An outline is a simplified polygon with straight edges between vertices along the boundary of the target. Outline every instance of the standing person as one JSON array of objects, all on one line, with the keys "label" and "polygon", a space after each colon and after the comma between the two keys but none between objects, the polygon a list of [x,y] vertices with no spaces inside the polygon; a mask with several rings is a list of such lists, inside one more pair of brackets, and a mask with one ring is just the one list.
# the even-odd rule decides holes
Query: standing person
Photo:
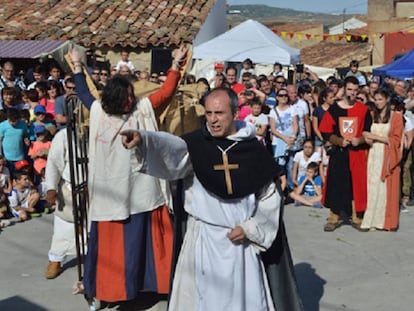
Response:
[{"label": "standing person", "polygon": [[243,84],[237,82],[237,69],[234,67],[231,66],[226,68],[226,82],[229,83],[231,89],[237,94],[241,93],[244,89],[245,88]]},{"label": "standing person", "polygon": [[49,261],[45,273],[45,279],[53,279],[59,276],[63,272],[62,263],[67,255],[72,255],[76,254],[75,241],[75,235],[70,177],[69,154],[66,128],[56,133],[54,138],[50,147],[45,173],[45,182],[47,191],[46,198],[47,202],[52,206],[57,205],[54,214],[54,220],[53,235],[50,248],[48,254]]},{"label": "standing person", "polygon": [[402,157],[402,147],[404,127],[401,113],[391,111],[391,104],[389,94],[385,89],[380,89],[375,92],[375,107],[371,132],[364,132],[365,141],[371,146],[369,151],[368,162],[368,185],[367,206],[361,226],[361,228],[373,230],[382,229],[393,231],[398,230],[399,220],[400,178],[400,173],[401,169],[399,164]]},{"label": "standing person", "polygon": [[103,90],[103,89],[107,83],[109,77],[109,73],[108,69],[104,68],[102,68],[100,72],[100,79],[99,83],[101,87],[101,90]]},{"label": "standing person", "polygon": [[122,50],[120,54],[121,55],[121,59],[118,62],[115,67],[118,72],[120,72],[122,66],[127,66],[129,70],[129,72],[133,72],[135,69],[134,65],[133,64],[129,59],[129,52],[126,50]]},{"label": "standing person", "polygon": [[[138,148],[135,153],[143,156],[142,171],[163,178],[174,180],[184,178],[184,208],[188,214],[187,228],[176,269],[169,306],[169,310],[276,310],[299,310],[300,300],[281,309],[277,304],[281,302],[275,297],[275,307],[268,287],[268,278],[264,275],[262,259],[258,254],[271,247],[279,228],[281,198],[277,187],[278,169],[272,158],[255,138],[254,126],[236,120],[238,105],[237,95],[230,89],[220,88],[211,91],[205,98],[205,106],[206,126],[180,138],[167,133],[144,131],[125,131],[120,133],[125,136],[122,142],[126,148]],[[281,294],[273,291],[274,295]]]},{"label": "standing person", "polygon": [[359,70],[359,62],[356,60],[351,60],[351,62],[349,64],[350,70],[346,73],[345,78],[350,77],[348,76],[353,76],[357,78],[357,80],[360,76],[364,76],[363,75]]},{"label": "standing person", "polygon": [[136,170],[137,160],[130,162],[136,153],[123,147],[119,132],[124,129],[138,129],[157,130],[157,124],[153,109],[165,103],[174,93],[180,78],[180,66],[188,51],[183,45],[175,54],[173,63],[165,82],[159,90],[148,97],[136,100],[133,85],[126,77],[118,75],[110,78],[103,91],[101,100],[97,100],[92,103],[84,93],[86,86],[78,51],[74,50],[70,54],[75,70],[74,76],[78,95],[90,110],[89,153],[89,180],[88,185],[91,228],[87,255],[85,261],[85,273],[83,282],[87,298],[115,302],[135,299],[140,291],[144,290],[165,294],[169,292],[169,288],[172,252],[172,227],[167,207],[167,201],[162,191],[162,185],[160,179],[140,173]]},{"label": "standing person", "polygon": [[271,130],[273,153],[275,160],[278,164],[286,169],[288,185],[291,191],[294,187],[291,173],[293,165],[293,157],[296,151],[294,147],[297,135],[298,135],[298,121],[297,112],[293,107],[288,104],[288,93],[287,89],[280,89],[276,96],[278,103],[269,113],[269,122]]},{"label": "standing person", "polygon": [[320,124],[319,129],[325,140],[329,141],[332,145],[328,167],[326,188],[325,190],[324,205],[331,210],[328,220],[324,227],[325,231],[329,232],[333,231],[342,224],[341,213],[352,217],[351,222],[353,227],[359,231],[362,220],[362,214],[366,210],[367,200],[367,151],[368,147],[362,134],[364,132],[369,132],[371,126],[372,120],[367,106],[356,100],[356,95],[359,88],[359,83],[357,77],[349,77],[344,80],[345,86],[345,94],[344,98],[333,105],[326,111]]},{"label": "standing person", "polygon": [[74,79],[71,77],[65,80],[64,88],[65,92],[65,93],[57,97],[55,100],[54,106],[55,120],[58,130],[62,129],[66,127],[67,118],[66,117],[66,98],[71,95],[75,95],[76,93],[76,87]]},{"label": "standing person", "polygon": [[32,74],[33,76],[33,82],[28,85],[27,90],[30,90],[35,89],[37,83],[41,81],[46,81],[46,70],[43,65],[39,64],[38,64],[34,66]]},{"label": "standing person", "polygon": [[24,160],[26,156],[26,149],[31,144],[27,136],[28,132],[26,122],[20,119],[20,115],[19,111],[11,107],[7,112],[7,120],[2,121],[0,124],[0,154],[4,155],[7,161],[7,165],[12,175],[16,169],[15,165],[17,161]]},{"label": "standing person", "polygon": [[[289,103],[292,107],[294,107],[297,112],[298,118],[298,125],[299,129],[298,136],[302,139],[302,143],[307,138],[311,136],[311,127],[309,110],[309,106],[305,100],[298,96],[298,92],[295,85],[290,84],[286,88],[288,93]],[[307,92],[307,93],[311,94],[311,88],[306,86],[301,87],[300,94],[301,96]]]},{"label": "standing person", "polygon": [[324,88],[326,89],[322,90],[319,96],[319,105],[315,107],[315,108],[312,114],[312,126],[313,132],[315,136],[315,146],[322,146],[324,140],[322,135],[319,129],[319,125],[322,120],[323,116],[328,109],[334,104],[335,98],[335,94],[333,90],[329,88]]},{"label": "standing person", "polygon": [[254,125],[256,129],[256,139],[264,145],[266,144],[265,139],[268,127],[268,116],[262,113],[262,108],[263,106],[257,98],[254,98],[251,102],[251,114],[247,115],[244,121],[250,123]]},{"label": "standing person", "polygon": [[[1,70],[2,74],[0,77],[0,90],[1,90],[6,87],[12,87],[15,89],[16,93],[16,97],[19,98],[20,96],[20,92],[26,89],[26,86],[23,80],[22,81],[19,77],[15,77],[14,69],[14,65],[11,61],[6,61],[2,66]],[[0,98],[0,107],[2,104],[2,98]]]},{"label": "standing person", "polygon": [[31,142],[28,152],[28,156],[30,156],[33,161],[34,175],[34,179],[35,185],[39,185],[41,178],[41,172],[46,166],[49,151],[51,143],[48,139],[48,131],[44,125],[39,125],[34,128],[34,133],[37,137],[36,141]]}]

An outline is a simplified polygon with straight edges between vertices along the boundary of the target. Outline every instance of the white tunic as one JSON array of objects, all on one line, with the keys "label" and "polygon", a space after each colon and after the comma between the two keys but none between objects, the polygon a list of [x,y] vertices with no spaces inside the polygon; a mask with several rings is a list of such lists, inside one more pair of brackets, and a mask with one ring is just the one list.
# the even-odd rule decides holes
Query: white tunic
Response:
[{"label": "white tunic", "polygon": [[[263,268],[259,253],[271,246],[278,230],[280,198],[273,183],[263,189],[262,193],[252,194],[240,199],[224,200],[207,191],[193,174],[191,164],[185,142],[180,138],[166,133],[142,132],[143,142],[139,156],[143,156],[142,170],[162,178],[173,180],[184,178],[185,198],[185,209],[189,215],[188,226],[176,269],[169,306],[169,310],[228,310],[247,311],[274,310],[273,303],[268,288],[268,284]],[[242,227],[249,241],[242,244],[234,244],[227,238],[227,234],[238,225]],[[254,136],[254,127],[251,134]]]},{"label": "white tunic", "polygon": [[109,115],[104,112],[99,101],[95,101],[92,106],[90,116],[89,159],[89,178],[90,220],[95,221],[126,220],[130,215],[152,210],[166,203],[159,180],[154,177],[136,171],[137,161],[134,151],[128,150],[123,147],[120,131],[130,129],[136,129],[156,130],[157,126],[150,101],[145,97],[138,103],[137,108],[132,114],[121,117]]}]

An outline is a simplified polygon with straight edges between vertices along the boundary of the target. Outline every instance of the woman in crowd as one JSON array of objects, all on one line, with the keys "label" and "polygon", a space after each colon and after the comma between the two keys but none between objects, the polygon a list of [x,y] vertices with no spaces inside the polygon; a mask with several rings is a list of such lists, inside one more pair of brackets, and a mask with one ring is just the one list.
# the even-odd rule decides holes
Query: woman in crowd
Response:
[{"label": "woman in crowd", "polygon": [[322,119],[324,114],[334,102],[335,98],[335,95],[333,90],[329,88],[325,88],[320,94],[318,100],[319,104],[314,110],[312,114],[312,126],[313,132],[315,136],[315,145],[318,146],[322,146],[323,142],[323,138],[321,133],[319,130],[319,124]]},{"label": "woman in crowd", "polygon": [[273,154],[276,161],[280,166],[285,167],[287,172],[288,184],[292,184],[291,174],[292,170],[294,152],[292,151],[299,131],[298,124],[298,119],[296,109],[288,104],[288,92],[284,87],[277,92],[277,96],[278,105],[271,109],[269,116],[269,121],[271,130],[272,138]]},{"label": "woman in crowd", "polygon": [[400,163],[402,155],[403,132],[404,130],[403,117],[401,113],[393,112],[391,108],[390,96],[385,89],[379,89],[374,93],[375,103],[375,109],[373,115],[373,122],[371,128],[371,132],[364,132],[363,134],[366,142],[371,145],[368,158],[368,186],[367,207],[361,227],[363,229],[375,231],[376,229],[394,231],[398,229],[399,219]]},{"label": "woman in crowd", "polygon": [[48,120],[53,120],[55,119],[55,115],[54,108],[55,99],[63,94],[62,86],[61,83],[55,80],[49,80],[48,82],[48,86],[47,90],[48,98],[46,101],[45,109],[46,108],[47,115],[46,115]]}]

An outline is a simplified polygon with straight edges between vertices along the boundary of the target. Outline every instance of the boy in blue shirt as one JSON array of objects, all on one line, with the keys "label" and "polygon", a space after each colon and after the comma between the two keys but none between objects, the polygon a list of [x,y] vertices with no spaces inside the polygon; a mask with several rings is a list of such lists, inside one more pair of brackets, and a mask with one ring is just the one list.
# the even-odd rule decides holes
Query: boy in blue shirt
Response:
[{"label": "boy in blue shirt", "polygon": [[290,194],[291,198],[295,200],[295,202],[306,206],[314,207],[318,208],[322,207],[321,201],[322,197],[322,182],[321,178],[318,174],[319,168],[319,164],[315,162],[310,162],[307,167],[305,176],[300,176],[298,181],[298,185]]}]

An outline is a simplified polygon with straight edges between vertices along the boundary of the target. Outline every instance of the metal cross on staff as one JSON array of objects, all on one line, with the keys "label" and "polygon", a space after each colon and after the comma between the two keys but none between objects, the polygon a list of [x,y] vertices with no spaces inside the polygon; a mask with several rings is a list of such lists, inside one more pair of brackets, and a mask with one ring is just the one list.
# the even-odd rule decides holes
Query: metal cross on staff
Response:
[{"label": "metal cross on staff", "polygon": [[233,194],[232,183],[231,181],[230,170],[234,170],[239,168],[239,164],[229,164],[228,157],[226,152],[222,152],[222,154],[223,164],[214,165],[213,168],[215,170],[223,170],[225,174],[225,178],[227,190],[228,195],[229,194]]}]

